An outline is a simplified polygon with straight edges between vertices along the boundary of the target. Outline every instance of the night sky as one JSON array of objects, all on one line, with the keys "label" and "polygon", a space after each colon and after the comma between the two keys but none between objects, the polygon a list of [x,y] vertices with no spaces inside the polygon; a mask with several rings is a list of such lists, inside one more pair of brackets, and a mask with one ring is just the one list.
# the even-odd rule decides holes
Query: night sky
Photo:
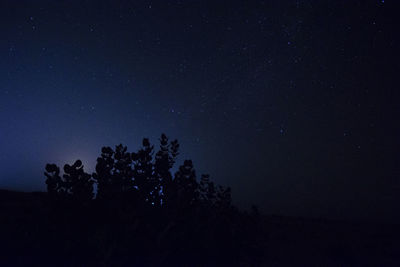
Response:
[{"label": "night sky", "polygon": [[140,147],[142,137],[148,137],[156,146],[161,132],[180,141],[181,153],[178,164],[188,157],[193,160],[198,174],[207,173],[219,184],[232,186],[234,203],[247,209],[251,203],[257,204],[265,213],[333,218],[399,221],[400,188],[399,65],[396,57],[399,31],[396,26],[394,1],[351,1],[347,0],[317,1],[296,0],[274,1],[29,1],[2,0],[0,7],[0,188],[29,191],[45,189],[43,172],[45,163],[54,162],[60,165],[81,158],[87,171],[93,171],[101,147],[124,143],[132,153]]}]

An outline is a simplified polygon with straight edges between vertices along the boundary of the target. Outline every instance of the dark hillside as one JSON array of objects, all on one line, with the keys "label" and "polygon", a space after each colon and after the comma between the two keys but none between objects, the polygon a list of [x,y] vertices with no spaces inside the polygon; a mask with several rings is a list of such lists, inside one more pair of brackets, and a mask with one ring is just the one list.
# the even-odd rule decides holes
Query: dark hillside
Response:
[{"label": "dark hillside", "polygon": [[[400,261],[400,233],[397,225],[347,222],[276,216],[260,216],[253,223],[260,226],[257,230],[257,240],[251,240],[252,244],[260,244],[255,249],[259,250],[256,266],[365,266],[397,266]],[[138,262],[133,258],[129,261],[127,255],[135,256],[135,252],[119,250],[118,255],[119,261],[114,261],[114,256],[100,255],[107,252],[107,243],[98,243],[110,238],[109,234],[113,231],[113,224],[103,225],[107,228],[98,228],[76,238],[71,233],[74,224],[61,223],[44,201],[46,193],[26,193],[0,190],[0,234],[1,238],[0,249],[2,266],[22,266],[40,264],[50,265],[61,259],[66,267],[80,263],[85,253],[79,254],[76,248],[85,249],[90,256],[87,264],[110,263],[114,265],[126,266]],[[87,214],[73,218],[81,220],[79,224],[85,228],[85,221],[91,217]],[[141,262],[145,265],[163,265],[158,261]],[[249,229],[239,230],[248,233]],[[242,262],[241,266],[246,266],[246,262]],[[192,264],[198,260],[194,257]],[[98,258],[91,258],[94,254]],[[70,222],[66,215],[65,220]],[[214,263],[218,266],[223,264]],[[59,224],[55,225],[56,220]]]}]

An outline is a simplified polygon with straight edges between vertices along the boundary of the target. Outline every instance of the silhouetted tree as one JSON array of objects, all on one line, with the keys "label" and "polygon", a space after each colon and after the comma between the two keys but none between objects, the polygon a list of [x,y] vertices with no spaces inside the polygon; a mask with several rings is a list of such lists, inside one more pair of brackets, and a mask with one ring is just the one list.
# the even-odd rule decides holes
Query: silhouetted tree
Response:
[{"label": "silhouetted tree", "polygon": [[97,184],[97,196],[95,196],[99,199],[108,199],[114,196],[113,176],[114,162],[114,152],[112,148],[108,147],[103,147],[101,151],[101,155],[98,159],[97,157],[96,172],[92,175]]},{"label": "silhouetted tree", "polygon": [[221,208],[229,208],[231,205],[231,191],[230,187],[224,188],[224,187],[219,185],[217,190],[216,199],[216,205]]},{"label": "silhouetted tree", "polygon": [[203,174],[201,177],[199,185],[199,195],[202,202],[209,205],[213,205],[215,203],[216,197],[216,190],[213,182],[209,180],[210,175],[206,174]]},{"label": "silhouetted tree", "polygon": [[[216,186],[210,179],[210,175],[202,175],[198,183],[192,160],[185,160],[173,176],[171,171],[179,153],[179,144],[177,140],[170,141],[164,133],[159,139],[160,145],[159,149],[155,154],[154,147],[147,138],[143,139],[142,146],[137,152],[129,153],[126,146],[117,145],[114,150],[109,147],[103,147],[97,160],[96,171],[91,175],[84,172],[82,163],[79,159],[72,165],[64,165],[64,175],[60,177],[60,169],[54,164],[47,164],[45,173],[48,195],[55,199],[59,199],[69,203],[85,204],[83,209],[76,205],[65,205],[53,218],[66,230],[64,240],[69,240],[64,248],[72,255],[87,256],[90,247],[99,259],[104,260],[96,263],[107,265],[124,265],[128,262],[137,265],[186,265],[194,259],[205,265],[212,262],[218,265],[232,265],[241,254],[250,255],[254,248],[249,245],[258,233],[255,222],[259,216],[241,214],[231,205],[231,191],[229,187]],[[94,182],[97,187],[96,199],[92,199]],[[83,222],[73,216],[85,216]],[[71,243],[70,238],[83,241]],[[130,256],[133,251],[136,255],[134,259]],[[244,243],[248,250],[242,248]],[[55,201],[56,205],[63,201]]]},{"label": "silhouetted tree", "polygon": [[170,170],[169,146],[168,139],[165,134],[162,134],[160,140],[160,147],[159,151],[155,154],[154,170],[154,174],[156,181],[157,179],[157,184],[154,191],[154,200],[155,206],[161,206],[163,202],[163,194],[164,196],[163,190],[166,184],[170,183],[172,180],[172,176],[169,170]]},{"label": "silhouetted tree", "polygon": [[63,182],[60,176],[60,168],[55,164],[47,164],[45,168],[46,172],[44,173],[47,178],[46,180],[47,188],[48,193],[50,197],[55,198],[59,197],[62,194],[64,194],[63,183]]},{"label": "silhouetted tree", "polygon": [[157,198],[154,205],[159,205],[166,204],[168,197],[172,181],[172,175],[170,171],[174,164],[178,153],[179,145],[177,140],[170,142],[165,134],[162,134],[159,140],[160,142],[160,150],[156,153],[154,167],[154,174],[159,183],[160,188],[156,188],[156,191],[158,191]]},{"label": "silhouetted tree", "polygon": [[45,176],[47,177],[46,181],[48,193],[51,198],[64,201],[68,199],[74,200],[80,202],[87,202],[93,198],[93,181],[90,174],[84,172],[83,166],[81,161],[77,160],[72,166],[67,164],[64,167],[64,174],[61,178],[60,173],[60,169],[57,165],[53,164],[47,164],[45,168],[46,169]]},{"label": "silhouetted tree", "polygon": [[132,161],[131,154],[127,152],[127,147],[121,144],[116,147],[114,156],[115,160],[114,178],[113,176],[114,183],[117,187],[116,191],[122,193],[131,191],[133,188],[133,170],[131,165]]},{"label": "silhouetted tree", "polygon": [[131,154],[134,166],[133,170],[134,184],[135,187],[139,192],[143,201],[155,205],[154,201],[156,200],[155,194],[158,193],[155,188],[159,187],[159,182],[154,176],[154,165],[152,161],[154,152],[153,153],[154,146],[152,146],[147,138],[144,138],[142,142],[142,148],[136,153]]},{"label": "silhouetted tree", "polygon": [[64,176],[63,174],[65,191],[74,201],[81,202],[85,202],[90,201],[93,197],[93,181],[90,174],[84,172],[83,166],[81,161],[77,160],[73,165],[66,164],[64,167]]},{"label": "silhouetted tree", "polygon": [[184,206],[189,206],[195,203],[198,199],[198,184],[196,180],[196,176],[192,161],[190,160],[185,160],[183,165],[179,167],[179,169],[175,175],[174,181],[176,192],[177,201]]},{"label": "silhouetted tree", "polygon": [[114,201],[126,199],[130,199],[134,190],[132,162],[131,154],[127,151],[127,147],[120,144],[115,147],[115,151],[109,147],[103,147],[101,156],[97,159],[96,170],[93,174],[93,178],[97,184],[97,199],[100,200]]}]

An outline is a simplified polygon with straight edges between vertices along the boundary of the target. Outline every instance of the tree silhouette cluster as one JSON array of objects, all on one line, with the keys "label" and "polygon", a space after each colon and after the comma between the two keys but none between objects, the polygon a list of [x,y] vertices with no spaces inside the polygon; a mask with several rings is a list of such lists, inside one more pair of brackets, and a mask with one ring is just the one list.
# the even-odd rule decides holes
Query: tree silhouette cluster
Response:
[{"label": "tree silhouette cluster", "polygon": [[[142,146],[137,152],[129,153],[126,146],[103,147],[97,160],[96,171],[92,174],[86,173],[80,160],[71,165],[64,165],[64,174],[60,176],[60,168],[54,164],[47,164],[45,174],[53,225],[57,225],[52,241],[65,248],[74,256],[70,261],[76,263],[86,259],[86,264],[104,264],[123,265],[127,263],[145,265],[174,265],[198,263],[219,265],[243,261],[252,261],[256,259],[257,250],[254,245],[257,238],[255,218],[256,214],[241,213],[231,203],[231,192],[229,187],[216,186],[210,179],[210,175],[202,175],[198,183],[192,160],[185,160],[173,175],[172,170],[179,154],[179,144],[177,140],[170,141],[164,133],[159,139],[160,145],[157,153],[147,138],[143,139]],[[60,250],[54,250],[51,255],[61,257]]]},{"label": "tree silhouette cluster", "polygon": [[60,176],[60,168],[54,164],[47,164],[45,173],[47,188],[50,197],[60,201],[73,201],[79,203],[86,203],[94,199],[94,185],[97,186],[96,200],[111,201],[127,197],[134,197],[136,204],[157,208],[178,205],[185,207],[189,207],[198,203],[223,206],[229,207],[231,201],[230,188],[225,188],[221,186],[216,186],[210,180],[208,175],[202,175],[199,183],[197,182],[195,170],[191,160],[185,160],[173,177],[171,172],[179,152],[179,144],[177,140],[169,142],[166,135],[162,134],[160,140],[160,147],[158,152],[154,153],[154,147],[147,138],[143,139],[142,148],[137,152],[129,153],[126,146],[121,144],[116,146],[114,151],[111,147],[102,147],[101,156],[97,159],[96,172],[92,174],[86,173],[80,160],[71,165],[67,164],[63,167],[64,175]]}]

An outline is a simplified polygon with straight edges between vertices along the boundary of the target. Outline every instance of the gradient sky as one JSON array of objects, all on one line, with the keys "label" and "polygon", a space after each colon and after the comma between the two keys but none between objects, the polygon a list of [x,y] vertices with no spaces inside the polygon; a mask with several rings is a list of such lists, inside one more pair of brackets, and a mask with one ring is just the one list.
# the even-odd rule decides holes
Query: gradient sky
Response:
[{"label": "gradient sky", "polygon": [[299,0],[275,1],[10,1],[0,2],[0,146],[0,188],[31,191],[45,189],[43,170],[46,162],[69,163],[78,158],[83,161],[87,170],[91,171],[102,146],[124,143],[131,152],[138,148],[143,137],[149,137],[154,144],[162,132],[181,142],[180,164],[186,158],[193,159],[198,174],[208,172],[217,183],[232,186],[234,202],[244,208],[255,202],[264,212],[276,214],[358,219],[363,218],[392,221],[399,220],[400,181],[399,152],[400,145],[398,71],[398,31],[395,18],[394,1],[303,1]]}]

